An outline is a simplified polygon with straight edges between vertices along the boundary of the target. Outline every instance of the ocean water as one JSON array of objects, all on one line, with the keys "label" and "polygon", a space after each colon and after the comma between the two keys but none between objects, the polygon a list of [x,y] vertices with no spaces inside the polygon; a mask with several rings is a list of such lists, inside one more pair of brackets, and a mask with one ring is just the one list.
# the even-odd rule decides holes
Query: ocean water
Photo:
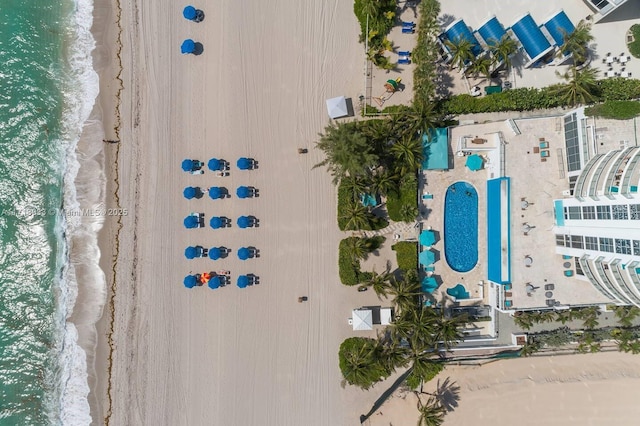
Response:
[{"label": "ocean water", "polygon": [[104,218],[84,211],[98,208],[104,197],[104,179],[99,112],[93,109],[98,90],[98,78],[93,70],[91,52],[95,44],[91,32],[92,0],[0,0],[0,162],[0,425],[82,425],[90,423],[87,377],[92,370],[92,350],[95,344],[93,324],[100,316],[104,302],[104,276],[98,267],[99,251],[96,244],[96,235]]}]

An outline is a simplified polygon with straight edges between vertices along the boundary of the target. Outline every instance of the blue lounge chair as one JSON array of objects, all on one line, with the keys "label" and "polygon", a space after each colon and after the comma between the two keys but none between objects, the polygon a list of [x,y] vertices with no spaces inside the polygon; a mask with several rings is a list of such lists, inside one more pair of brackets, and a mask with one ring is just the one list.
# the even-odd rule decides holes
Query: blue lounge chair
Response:
[{"label": "blue lounge chair", "polygon": [[564,273],[565,276],[568,277],[572,277],[573,275],[573,270],[565,270]]},{"label": "blue lounge chair", "polygon": [[541,157],[546,158],[544,157],[549,157],[550,155],[549,150],[541,150],[540,153]]},{"label": "blue lounge chair", "polygon": [[411,22],[403,21],[402,24],[403,27],[407,27],[414,28],[416,24],[413,22]]},{"label": "blue lounge chair", "polygon": [[406,58],[400,58],[397,63],[401,65],[409,64],[411,63],[410,59]]},{"label": "blue lounge chair", "polygon": [[413,34],[415,32],[413,28],[409,27],[403,27],[402,29],[402,33],[409,34]]},{"label": "blue lounge chair", "polygon": [[400,56],[407,56],[405,57],[411,56],[411,52],[409,51],[399,51],[398,54]]}]

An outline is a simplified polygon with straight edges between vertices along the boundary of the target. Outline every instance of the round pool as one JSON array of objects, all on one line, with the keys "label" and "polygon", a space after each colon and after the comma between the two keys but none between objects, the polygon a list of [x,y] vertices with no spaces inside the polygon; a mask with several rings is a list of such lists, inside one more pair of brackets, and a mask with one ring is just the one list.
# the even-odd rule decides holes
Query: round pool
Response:
[{"label": "round pool", "polygon": [[461,181],[453,184],[448,188],[445,196],[444,219],[444,236],[445,258],[450,268],[458,272],[468,272],[477,264],[478,258],[478,194],[475,188],[469,183]]}]

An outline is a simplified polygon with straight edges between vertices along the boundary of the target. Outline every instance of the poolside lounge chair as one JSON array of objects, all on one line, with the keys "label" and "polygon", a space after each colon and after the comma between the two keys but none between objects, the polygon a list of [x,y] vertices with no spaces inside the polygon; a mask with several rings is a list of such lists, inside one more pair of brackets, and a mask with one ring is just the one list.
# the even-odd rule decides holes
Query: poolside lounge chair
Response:
[{"label": "poolside lounge chair", "polygon": [[407,33],[412,34],[415,32],[413,28],[409,27],[403,27],[402,29],[402,33],[407,34]]},{"label": "poolside lounge chair", "polygon": [[425,194],[423,194],[422,198],[426,200],[429,199],[433,199],[433,194],[427,193]]},{"label": "poolside lounge chair", "polygon": [[398,51],[398,55],[401,56],[411,56],[411,51]]},{"label": "poolside lounge chair", "polygon": [[411,60],[407,58],[400,58],[397,63],[401,65],[411,64]]},{"label": "poolside lounge chair", "polygon": [[416,24],[413,22],[403,21],[402,24],[403,27],[407,27],[414,28]]},{"label": "poolside lounge chair", "polygon": [[540,153],[541,157],[549,157],[550,155],[549,150],[541,150]]},{"label": "poolside lounge chair", "polygon": [[546,291],[550,291],[554,290],[555,287],[554,284],[546,284],[544,287]]},{"label": "poolside lounge chair", "polygon": [[510,308],[512,305],[512,301],[510,300],[505,300],[504,304],[506,308]]},{"label": "poolside lounge chair", "polygon": [[539,146],[541,149],[545,149],[549,148],[549,144],[548,141],[540,141]]},{"label": "poolside lounge chair", "polygon": [[564,273],[565,276],[568,277],[572,277],[573,275],[573,270],[565,270]]}]

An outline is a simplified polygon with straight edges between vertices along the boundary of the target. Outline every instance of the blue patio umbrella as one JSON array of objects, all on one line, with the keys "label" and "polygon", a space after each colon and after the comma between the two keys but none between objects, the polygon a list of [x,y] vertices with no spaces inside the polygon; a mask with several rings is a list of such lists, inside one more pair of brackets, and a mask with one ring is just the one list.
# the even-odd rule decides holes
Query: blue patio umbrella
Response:
[{"label": "blue patio umbrella", "polygon": [[247,198],[251,196],[251,191],[249,187],[245,186],[239,186],[236,191],[236,195],[240,198]]},{"label": "blue patio umbrella", "polygon": [[184,279],[183,283],[186,288],[192,288],[196,286],[197,284],[197,279],[195,275],[187,275]]},{"label": "blue patio umbrella", "polygon": [[194,170],[196,165],[194,161],[190,159],[184,159],[181,164],[182,168],[183,171],[190,172]]},{"label": "blue patio umbrella", "polygon": [[247,216],[240,216],[237,220],[237,224],[240,228],[244,228],[243,229],[251,226],[251,219]]},{"label": "blue patio umbrella", "polygon": [[422,291],[426,293],[433,293],[433,292],[438,286],[436,279],[433,277],[425,277],[422,281],[421,285],[422,287]]},{"label": "blue patio umbrella", "polygon": [[237,254],[239,259],[242,260],[246,260],[250,258],[251,256],[251,252],[248,248],[244,247],[243,247],[239,249]]},{"label": "blue patio umbrella", "polygon": [[435,262],[435,254],[433,251],[429,250],[424,250],[426,251],[421,252],[419,256],[419,263],[425,266],[429,266]]},{"label": "blue patio umbrella", "polygon": [[240,288],[245,288],[249,285],[250,281],[247,275],[240,275],[237,280],[237,286]]},{"label": "blue patio umbrella", "polygon": [[199,225],[199,221],[197,216],[190,215],[186,217],[185,216],[184,223],[185,228],[190,229],[197,228]]},{"label": "blue patio umbrella", "polygon": [[435,242],[435,233],[431,230],[425,230],[421,232],[419,239],[421,245],[426,246],[430,246],[434,244]]},{"label": "blue patio umbrella", "polygon": [[215,217],[215,216],[211,218],[210,223],[211,228],[216,229],[223,227],[224,223],[223,219],[220,217]]},{"label": "blue patio umbrella", "polygon": [[208,162],[208,168],[212,171],[218,171],[223,169],[224,165],[224,163],[220,160],[216,158],[211,158]]},{"label": "blue patio umbrella", "polygon": [[209,249],[208,255],[211,260],[216,260],[220,259],[222,255],[222,251],[220,248],[216,247],[213,247]]},{"label": "blue patio umbrella", "polygon": [[483,159],[479,155],[475,154],[474,155],[468,156],[466,162],[466,167],[467,167],[472,171],[477,171],[481,169],[483,165]]},{"label": "blue patio umbrella", "polygon": [[194,52],[195,50],[195,42],[191,39],[188,39],[184,40],[181,46],[181,53],[184,54],[189,54]]},{"label": "blue patio umbrella", "polygon": [[222,198],[223,194],[222,188],[218,187],[212,187],[210,188],[209,189],[209,196],[213,199],[217,199]]},{"label": "blue patio umbrella", "polygon": [[186,187],[183,192],[183,196],[187,199],[191,199],[195,198],[198,194],[198,188],[192,187]]},{"label": "blue patio umbrella", "polygon": [[185,257],[188,259],[192,259],[203,256],[202,255],[202,248],[200,247],[196,247],[190,246],[185,249]]},{"label": "blue patio umbrella", "polygon": [[244,157],[242,157],[237,160],[237,167],[242,170],[247,170],[251,168],[252,164],[252,160],[248,158]]},{"label": "blue patio umbrella", "polygon": [[183,10],[183,16],[184,18],[189,20],[193,20],[196,18],[197,14],[196,9],[192,6],[188,5],[190,6],[186,6]]},{"label": "blue patio umbrella", "polygon": [[208,282],[208,287],[211,289],[216,289],[220,287],[221,283],[221,278],[218,276],[213,276]]}]

